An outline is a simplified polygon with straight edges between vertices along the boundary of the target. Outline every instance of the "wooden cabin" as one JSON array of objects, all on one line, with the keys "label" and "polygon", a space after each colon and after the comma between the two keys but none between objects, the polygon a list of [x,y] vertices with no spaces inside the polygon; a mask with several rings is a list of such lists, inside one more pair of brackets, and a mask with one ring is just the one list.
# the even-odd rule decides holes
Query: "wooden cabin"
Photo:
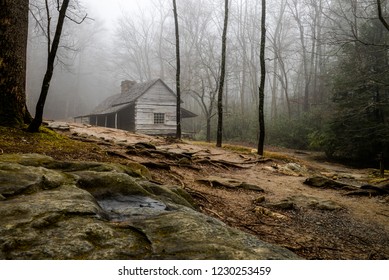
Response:
[{"label": "wooden cabin", "polygon": [[[138,83],[126,80],[121,82],[121,93],[109,97],[100,104],[88,115],[76,117],[76,121],[86,122],[92,125],[115,128],[135,132],[152,135],[174,135],[176,132],[176,94],[160,79],[156,79],[148,82]],[[185,109],[181,108],[181,114],[182,118],[189,118],[197,116],[197,115]]]}]

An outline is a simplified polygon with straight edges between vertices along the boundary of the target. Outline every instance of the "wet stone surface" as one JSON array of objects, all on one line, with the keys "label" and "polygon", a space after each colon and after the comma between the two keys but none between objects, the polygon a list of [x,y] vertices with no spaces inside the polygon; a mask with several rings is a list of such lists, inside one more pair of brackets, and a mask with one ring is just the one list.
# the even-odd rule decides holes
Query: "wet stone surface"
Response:
[{"label": "wet stone surface", "polygon": [[186,198],[190,195],[174,186],[158,185],[147,180],[148,170],[144,167],[144,172],[137,172],[139,166],[125,166],[93,162],[61,162],[42,155],[16,155],[0,156],[0,259],[108,259],[229,259],[298,259],[298,256],[284,248],[263,242],[254,236],[232,228],[213,218],[198,212]]},{"label": "wet stone surface", "polygon": [[108,197],[97,201],[100,206],[107,214],[109,219],[113,221],[124,221],[129,219],[132,217],[146,216],[157,215],[162,213],[167,212],[167,206],[160,201],[153,199],[149,197],[134,195],[129,196],[117,195],[119,196]]}]

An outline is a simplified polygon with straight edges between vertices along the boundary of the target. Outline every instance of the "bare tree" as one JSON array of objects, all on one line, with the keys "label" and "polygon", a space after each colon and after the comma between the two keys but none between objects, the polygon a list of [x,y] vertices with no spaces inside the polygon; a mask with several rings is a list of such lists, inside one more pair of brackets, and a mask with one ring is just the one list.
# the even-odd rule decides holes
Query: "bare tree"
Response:
[{"label": "bare tree", "polygon": [[180,60],[180,54],[179,31],[178,18],[176,0],[173,0],[173,9],[175,26],[176,46],[176,92],[177,96],[176,113],[176,120],[177,124],[176,133],[176,137],[177,139],[181,139],[181,99],[180,78],[180,73],[181,69]]},{"label": "bare tree", "polygon": [[[28,131],[33,132],[38,132],[40,126],[42,122],[44,107],[49,89],[51,79],[53,75],[54,67],[54,63],[56,56],[61,36],[64,21],[66,17],[66,11],[69,4],[69,0],[64,0],[60,8],[58,5],[59,15],[56,30],[54,37],[53,42],[51,42],[51,26],[50,24],[51,18],[48,13],[48,24],[47,28],[48,42],[48,57],[46,73],[45,74],[42,85],[41,92],[38,102],[37,101],[35,116],[28,128]],[[47,0],[46,1],[46,7],[48,12],[48,4]]]},{"label": "bare tree", "polygon": [[266,35],[266,0],[262,0],[262,5],[261,28],[261,35],[260,52],[260,56],[261,76],[259,90],[259,130],[258,151],[258,155],[263,156],[264,152],[265,131],[264,114],[264,102],[265,90],[266,70],[265,57]]},{"label": "bare tree", "polygon": [[157,23],[154,14],[145,14],[143,11],[138,14],[126,14],[121,17],[116,32],[116,51],[114,55],[114,61],[117,74],[120,78],[124,78],[142,82],[148,81],[158,76],[161,71],[161,67],[156,67],[156,61],[161,61],[160,48],[162,47],[157,45],[161,44],[161,30],[157,27]]},{"label": "bare tree", "polygon": [[222,144],[223,120],[223,92],[225,79],[226,67],[226,60],[227,38],[228,19],[229,9],[229,1],[225,0],[225,6],[224,21],[222,39],[222,47],[221,66],[221,70],[219,83],[218,94],[218,116],[217,137],[217,141],[216,146],[221,148]]},{"label": "bare tree", "polygon": [[305,112],[309,111],[309,99],[310,91],[309,93],[311,78],[311,73],[309,67],[309,55],[308,48],[306,40],[306,35],[305,28],[302,21],[302,16],[299,4],[297,0],[292,0],[292,4],[289,5],[290,10],[297,24],[299,32],[299,37],[301,45],[302,53],[302,59],[304,75],[304,88],[303,107],[303,111]]},{"label": "bare tree", "polygon": [[[45,0],[45,5],[47,16],[47,27],[46,31],[47,39],[47,52],[48,56],[47,61],[47,66],[46,70],[42,84],[40,96],[37,103],[36,107],[35,116],[28,128],[28,131],[33,132],[38,132],[39,128],[42,123],[44,108],[54,70],[54,65],[61,37],[64,24],[66,18],[69,18],[66,13],[69,5],[70,0],[63,0],[62,4],[58,1],[56,2],[58,14],[58,19],[53,39],[51,37],[51,22],[52,18],[50,14],[49,4],[48,0]],[[78,22],[72,18],[71,20],[79,24],[80,24],[86,19],[87,15]]]},{"label": "bare tree", "polygon": [[[215,115],[214,111],[215,109],[215,105],[217,93],[217,89],[215,90],[211,89],[205,85],[207,83],[202,79],[204,78],[200,78],[201,80],[200,82],[201,86],[200,91],[196,91],[192,90],[189,92],[195,99],[201,108],[201,109],[205,116],[206,122],[206,140],[207,142],[211,142],[211,123],[212,119]],[[208,84],[211,83],[209,76],[208,77]]]},{"label": "bare tree", "polygon": [[[268,35],[272,46],[273,52],[273,70],[272,85],[271,108],[271,119],[274,121],[277,117],[278,106],[277,102],[278,92],[278,81],[280,81],[286,97],[289,118],[291,113],[288,92],[288,78],[286,74],[286,68],[282,51],[282,35],[284,27],[286,4],[286,0],[282,0],[279,7],[279,11],[276,16],[276,26],[272,34]],[[280,67],[281,73],[278,72]]]}]

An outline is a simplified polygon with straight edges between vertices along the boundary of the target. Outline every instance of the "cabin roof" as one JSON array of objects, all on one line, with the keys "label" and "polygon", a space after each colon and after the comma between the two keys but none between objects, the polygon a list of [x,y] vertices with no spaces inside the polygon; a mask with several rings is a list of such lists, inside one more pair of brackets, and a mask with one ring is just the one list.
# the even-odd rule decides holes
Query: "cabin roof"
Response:
[{"label": "cabin roof", "polygon": [[102,102],[92,111],[90,115],[102,115],[114,113],[119,111],[126,107],[130,104],[134,102],[141,96],[160,79],[155,79],[157,80],[152,80],[148,82],[134,84],[127,92],[123,93],[116,94],[107,98]]},{"label": "cabin roof", "polygon": [[113,101],[112,106],[119,106],[119,105],[131,103],[135,101],[145,93],[155,84],[159,81],[163,83],[170,93],[174,95],[174,94],[166,84],[160,79],[155,79],[157,80],[152,80],[147,82],[141,83],[137,83],[130,87],[128,91],[126,93],[120,94],[119,94],[117,98]]},{"label": "cabin roof", "polygon": [[[116,94],[107,98],[102,102],[89,114],[81,117],[86,117],[96,115],[105,115],[114,113],[118,112],[134,103],[134,102],[144,94],[155,84],[159,81],[165,86],[169,93],[170,93],[176,97],[175,93],[160,79],[155,79],[150,81],[141,83],[137,83],[131,86],[127,92],[123,93]],[[197,115],[187,110],[182,108],[182,118],[188,118],[197,116]]]}]

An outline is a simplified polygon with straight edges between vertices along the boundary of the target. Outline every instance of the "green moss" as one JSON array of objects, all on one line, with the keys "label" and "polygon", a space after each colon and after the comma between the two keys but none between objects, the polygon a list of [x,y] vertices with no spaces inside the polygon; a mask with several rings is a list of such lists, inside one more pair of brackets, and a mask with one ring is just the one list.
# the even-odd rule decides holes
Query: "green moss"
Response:
[{"label": "green moss", "polygon": [[243,146],[235,145],[225,144],[227,145],[223,145],[223,149],[229,150],[235,152],[246,154],[248,154],[252,153],[253,148]]},{"label": "green moss", "polygon": [[56,159],[67,160],[86,160],[90,159],[95,160],[100,160],[102,155],[104,155],[102,151],[97,145],[90,143],[85,143],[69,139],[69,138],[44,127],[41,127],[39,133],[29,133],[24,129],[20,129],[0,126],[0,154],[23,153],[37,153],[51,156]]},{"label": "green moss", "polygon": [[264,157],[277,160],[280,160],[287,163],[293,162],[291,163],[301,162],[301,160],[297,159],[292,156],[280,153],[274,152],[269,152],[265,151],[264,153]]}]

